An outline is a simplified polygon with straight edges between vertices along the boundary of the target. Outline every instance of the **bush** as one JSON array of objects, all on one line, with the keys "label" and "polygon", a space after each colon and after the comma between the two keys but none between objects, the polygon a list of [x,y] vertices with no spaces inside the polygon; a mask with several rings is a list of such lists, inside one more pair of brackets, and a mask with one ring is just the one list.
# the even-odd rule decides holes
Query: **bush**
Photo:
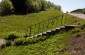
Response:
[{"label": "bush", "polygon": [[84,29],[85,28],[85,24],[83,24],[82,26],[81,24],[81,29]]},{"label": "bush", "polygon": [[0,5],[0,15],[3,15],[1,16],[12,14],[12,8],[13,8],[11,3],[5,0],[6,1],[1,2]]},{"label": "bush", "polygon": [[77,38],[81,37],[80,33],[78,33],[78,35],[77,33],[75,37]]},{"label": "bush", "polygon": [[15,40],[14,39],[13,44],[15,46],[26,45],[28,44],[28,39],[24,38],[19,38]]},{"label": "bush", "polygon": [[4,48],[5,46],[6,48],[6,44],[2,44],[1,46],[0,44],[0,49]]},{"label": "bush", "polygon": [[6,41],[6,47],[9,46],[11,46],[11,42],[13,41]]},{"label": "bush", "polygon": [[17,38],[20,37],[19,34],[16,33],[16,32],[13,32],[9,33],[7,37],[4,39],[9,40],[11,40],[12,41]]},{"label": "bush", "polygon": [[76,28],[72,30],[72,33],[75,33],[80,32],[80,28]]},{"label": "bush", "polygon": [[25,39],[26,38],[30,36],[27,34],[24,35]]},{"label": "bush", "polygon": [[44,36],[45,37],[34,38],[30,39],[24,38],[19,38],[14,40],[12,44],[13,45],[15,46],[26,45],[38,43],[38,42],[46,40],[48,37]]}]

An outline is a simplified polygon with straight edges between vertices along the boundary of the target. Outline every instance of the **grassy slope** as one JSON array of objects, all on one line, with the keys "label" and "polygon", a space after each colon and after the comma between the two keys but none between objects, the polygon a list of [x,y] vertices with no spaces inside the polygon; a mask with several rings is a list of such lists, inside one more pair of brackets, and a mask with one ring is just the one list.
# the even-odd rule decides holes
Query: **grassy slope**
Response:
[{"label": "grassy slope", "polygon": [[63,34],[60,33],[57,35],[52,36],[52,37],[45,41],[37,43],[38,44],[34,44],[26,46],[18,46],[20,47],[11,46],[6,48],[1,51],[0,55],[12,55],[10,54],[15,55],[50,55],[59,54],[57,55],[62,54],[63,49],[65,42],[66,42],[70,39],[67,38],[69,38],[68,33],[64,32],[66,33],[61,33]]},{"label": "grassy slope", "polygon": [[35,44],[24,46],[18,46],[20,47],[13,46],[7,47],[1,50],[0,55],[56,55],[54,54],[61,55],[69,55],[69,53],[67,52],[65,52],[67,44],[66,46],[66,43],[69,43],[71,38],[73,37],[71,36],[78,34],[76,33],[81,33],[85,32],[82,30],[79,32],[73,33],[76,32],[74,31],[78,29],[75,29],[73,30],[68,32],[62,32],[50,37],[50,38],[42,42],[40,42]]},{"label": "grassy slope", "polygon": [[74,17],[70,15],[68,15],[66,16],[67,20],[66,18],[66,24],[69,25],[81,25],[85,24],[85,20],[81,19],[77,17]]},{"label": "grassy slope", "polygon": [[21,34],[24,34],[28,32],[28,28],[27,27],[34,24],[38,23],[44,20],[46,20],[55,16],[58,15],[62,14],[62,12],[52,9],[48,9],[47,11],[43,11],[38,13],[34,13],[27,15],[12,15],[8,16],[0,17],[0,38],[2,38],[6,36],[9,32],[11,32],[15,31]]},{"label": "grassy slope", "polygon": [[[48,40],[42,42],[36,43],[36,44],[28,45],[28,46],[19,46],[20,47],[10,46],[10,47],[7,47],[1,50],[0,55],[27,55],[28,54],[28,55],[54,55],[54,54],[61,55],[63,54],[63,50],[65,46],[64,45],[65,45],[65,43],[67,43],[68,41],[71,38],[70,35],[72,35],[72,33],[70,32],[59,33],[59,34],[57,34],[48,39]],[[73,23],[75,24],[75,23],[81,23],[81,24],[84,24],[85,20],[77,19],[76,18],[72,18],[72,16],[67,16],[67,19],[69,22],[67,23],[72,24]],[[75,22],[74,20],[77,20],[77,22]],[[65,54],[67,54],[66,52]],[[70,20],[70,21],[69,20]]]},{"label": "grassy slope", "polygon": [[[10,46],[10,47],[7,47],[1,50],[0,55],[27,55],[28,54],[28,55],[54,55],[54,54],[61,55],[63,54],[63,55],[68,55],[69,53],[67,53],[66,52],[64,53],[64,51],[65,49],[64,48],[65,48],[65,44],[70,42],[68,42],[72,35],[75,35],[76,33],[75,34],[72,34],[72,32],[69,31],[69,32],[60,33],[50,37],[48,40],[42,42],[36,43],[36,44],[28,45],[28,46],[19,46],[19,47],[16,47],[16,46]],[[82,20],[79,20],[81,24],[81,23],[84,24],[84,22],[82,22]],[[71,17],[71,16],[68,16],[68,20],[70,20],[70,18],[69,17]],[[72,21],[72,20],[71,20]],[[73,21],[74,21],[74,20]],[[85,21],[85,20],[84,20]],[[83,31],[83,30],[82,30]],[[70,35],[71,35],[71,36]]]}]

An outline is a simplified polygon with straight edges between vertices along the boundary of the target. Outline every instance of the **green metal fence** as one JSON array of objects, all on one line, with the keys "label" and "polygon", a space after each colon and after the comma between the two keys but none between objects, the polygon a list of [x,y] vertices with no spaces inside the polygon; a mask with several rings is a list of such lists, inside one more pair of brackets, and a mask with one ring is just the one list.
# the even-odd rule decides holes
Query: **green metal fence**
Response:
[{"label": "green metal fence", "polygon": [[43,21],[28,27],[28,33],[26,33],[30,36],[35,36],[33,35],[38,34],[49,30],[62,26],[66,25],[65,24],[65,18],[63,14],[62,15],[56,16]]}]

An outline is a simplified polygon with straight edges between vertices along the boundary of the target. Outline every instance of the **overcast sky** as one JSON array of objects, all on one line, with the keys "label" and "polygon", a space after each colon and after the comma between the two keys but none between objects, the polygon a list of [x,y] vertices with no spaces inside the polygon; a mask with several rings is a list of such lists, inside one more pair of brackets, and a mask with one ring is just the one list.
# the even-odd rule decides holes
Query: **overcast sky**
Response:
[{"label": "overcast sky", "polygon": [[[46,1],[50,1],[54,3],[54,4],[58,4],[58,5],[62,6],[62,9],[64,12],[69,11],[69,12],[75,9],[81,8],[85,8],[85,0],[48,0]],[[2,0],[0,0],[0,1],[1,1]]]},{"label": "overcast sky", "polygon": [[64,12],[69,11],[69,12],[75,9],[81,8],[85,8],[85,0],[48,0],[46,1],[50,1],[54,3],[62,6],[62,9]]}]

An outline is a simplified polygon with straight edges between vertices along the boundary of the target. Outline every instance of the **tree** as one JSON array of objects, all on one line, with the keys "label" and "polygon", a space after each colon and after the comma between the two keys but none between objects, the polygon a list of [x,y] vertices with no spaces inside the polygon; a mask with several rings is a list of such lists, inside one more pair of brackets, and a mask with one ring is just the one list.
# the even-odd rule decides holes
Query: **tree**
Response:
[{"label": "tree", "polygon": [[6,0],[5,0],[1,2],[0,5],[0,15],[8,15],[12,13],[12,8],[13,8],[10,2]]},{"label": "tree", "polygon": [[61,7],[62,6],[58,5],[58,10],[62,11],[61,10]]},{"label": "tree", "polygon": [[0,7],[1,9],[0,10],[1,12],[0,13],[7,14],[11,14],[12,10],[15,14],[26,14],[31,13],[38,12],[48,9],[53,8],[61,11],[61,6],[58,6],[53,3],[49,2],[51,1],[41,0],[3,0],[0,4],[1,4]]}]

